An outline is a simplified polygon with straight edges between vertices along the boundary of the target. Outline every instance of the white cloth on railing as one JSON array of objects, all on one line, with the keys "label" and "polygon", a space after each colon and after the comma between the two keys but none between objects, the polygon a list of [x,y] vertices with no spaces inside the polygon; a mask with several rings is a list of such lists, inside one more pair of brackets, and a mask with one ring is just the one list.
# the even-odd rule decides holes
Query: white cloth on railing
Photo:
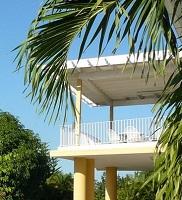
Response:
[{"label": "white cloth on railing", "polygon": [[[97,138],[91,135],[86,133],[80,132],[80,135],[78,136],[79,138],[79,145],[90,145],[101,144],[101,141]],[[73,146],[77,143],[75,143],[76,140],[75,129],[71,129],[73,130],[69,131],[67,134],[63,135],[67,137],[64,137],[64,146]]]},{"label": "white cloth on railing", "polygon": [[112,129],[108,129],[109,142],[112,143],[118,143],[120,139],[118,134],[113,131]]},{"label": "white cloth on railing", "polygon": [[100,144],[101,142],[95,137],[89,134],[80,133],[80,145],[91,145]]}]

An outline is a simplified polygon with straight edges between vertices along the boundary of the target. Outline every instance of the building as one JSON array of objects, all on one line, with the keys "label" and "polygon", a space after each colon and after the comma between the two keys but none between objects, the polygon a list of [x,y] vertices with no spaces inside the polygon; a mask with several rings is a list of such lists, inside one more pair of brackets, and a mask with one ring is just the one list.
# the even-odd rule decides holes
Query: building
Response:
[{"label": "building", "polygon": [[[57,150],[51,150],[51,156],[65,159],[74,160],[74,200],[94,200],[94,169],[101,170],[106,170],[106,200],[116,200],[116,186],[117,170],[130,171],[145,171],[153,170],[153,156],[156,144],[161,132],[162,123],[150,126],[153,118],[144,118],[124,120],[114,121],[114,106],[120,106],[153,104],[158,100],[163,90],[165,82],[173,71],[175,66],[173,62],[169,63],[165,72],[165,78],[160,74],[153,72],[151,67],[147,83],[145,82],[145,78],[141,79],[141,73],[143,69],[143,54],[141,54],[138,60],[135,73],[131,76],[134,65],[136,64],[134,55],[130,60],[126,69],[121,74],[129,55],[123,55],[106,57],[87,59],[81,59],[77,65],[77,60],[68,61],[69,80],[72,87],[72,91],[76,96],[77,120],[75,126],[71,125],[66,125],[60,128],[60,145]],[[81,123],[81,108],[82,100],[91,106],[110,106],[110,121],[106,122],[90,123]],[[163,58],[163,52],[156,53],[156,59],[162,62]],[[144,70],[144,78],[147,74],[147,70]]]},{"label": "building", "polygon": [[[76,97],[77,119],[75,126],[71,125],[67,125],[61,128],[60,133],[61,143],[57,150],[50,151],[51,156],[66,159],[74,160],[74,200],[94,200],[94,168],[101,170],[106,170],[106,191],[105,200],[116,200],[116,180],[117,170],[153,170],[153,155],[157,141],[160,135],[162,123],[151,126],[152,118],[145,118],[114,121],[114,106],[120,106],[153,104],[158,100],[163,90],[165,81],[167,81],[171,74],[174,70],[175,66],[173,62],[169,63],[165,71],[165,79],[161,75],[152,71],[148,66],[149,74],[147,83],[141,78],[141,74],[143,66],[143,56],[141,53],[137,63],[134,56],[129,60],[127,68],[121,73],[128,59],[128,55],[123,55],[106,57],[87,59],[80,60],[78,64],[76,60],[68,61],[69,80]],[[81,102],[84,101],[91,106],[110,106],[110,121],[106,122],[81,124]],[[165,1],[167,10],[170,15],[173,11],[174,5],[174,1]],[[182,20],[181,19],[175,24],[175,28],[178,35],[181,35]],[[156,60],[162,62],[163,58],[163,51],[156,53]],[[181,7],[176,9],[176,20],[181,11]],[[135,73],[130,77],[136,63]],[[143,72],[145,78],[148,72],[145,69]]]}]

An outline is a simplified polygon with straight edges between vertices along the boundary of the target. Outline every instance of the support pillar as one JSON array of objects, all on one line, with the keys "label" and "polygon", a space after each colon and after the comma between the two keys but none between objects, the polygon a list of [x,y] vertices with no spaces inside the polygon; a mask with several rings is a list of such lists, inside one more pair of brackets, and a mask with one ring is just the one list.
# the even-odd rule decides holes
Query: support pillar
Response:
[{"label": "support pillar", "polygon": [[117,168],[115,167],[107,167],[106,170],[106,187],[105,196],[105,200],[116,200],[117,198]]},{"label": "support pillar", "polygon": [[75,130],[75,144],[78,145],[79,145],[79,139],[80,131],[81,115],[81,105],[82,89],[82,81],[83,80],[79,79],[77,81],[77,87],[76,102],[76,115]]},{"label": "support pillar", "polygon": [[87,170],[86,175],[87,173],[86,182],[86,200],[94,200],[94,182],[95,178],[94,174],[95,174],[94,172],[95,160],[91,159],[87,159]]},{"label": "support pillar", "polygon": [[87,162],[85,158],[75,158],[74,161],[74,200],[86,200],[86,170]]}]

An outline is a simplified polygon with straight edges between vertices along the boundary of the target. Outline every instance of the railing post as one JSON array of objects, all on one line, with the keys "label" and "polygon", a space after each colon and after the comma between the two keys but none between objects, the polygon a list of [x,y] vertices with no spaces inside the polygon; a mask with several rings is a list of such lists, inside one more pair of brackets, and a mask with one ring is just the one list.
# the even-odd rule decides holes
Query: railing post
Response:
[{"label": "railing post", "polygon": [[83,80],[79,79],[77,81],[77,88],[76,103],[76,116],[75,131],[75,145],[79,145],[80,128],[81,118],[81,104],[82,88],[82,81]]},{"label": "railing post", "polygon": [[60,128],[60,146],[63,146],[63,139],[64,141],[62,130],[62,125]]},{"label": "railing post", "polygon": [[114,112],[113,105],[111,105],[110,108],[110,129],[114,128],[112,127],[113,125],[113,116]]}]

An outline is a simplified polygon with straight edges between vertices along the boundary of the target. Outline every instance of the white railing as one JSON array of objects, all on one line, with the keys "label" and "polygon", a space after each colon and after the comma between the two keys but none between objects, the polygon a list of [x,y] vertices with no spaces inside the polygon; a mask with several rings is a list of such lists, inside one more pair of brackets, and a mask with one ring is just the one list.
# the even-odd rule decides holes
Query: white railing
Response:
[{"label": "white railing", "polygon": [[[140,118],[123,120],[99,122],[89,123],[84,123],[80,124],[79,146],[80,145],[92,145],[105,144],[114,143],[131,142],[150,141],[154,141],[158,140],[164,121],[164,118],[160,123],[156,124],[152,123],[153,118],[151,117],[147,117],[149,118]],[[61,126],[60,131],[60,146],[72,146],[76,145],[75,142],[75,130],[73,125],[64,125],[66,126]]]}]

